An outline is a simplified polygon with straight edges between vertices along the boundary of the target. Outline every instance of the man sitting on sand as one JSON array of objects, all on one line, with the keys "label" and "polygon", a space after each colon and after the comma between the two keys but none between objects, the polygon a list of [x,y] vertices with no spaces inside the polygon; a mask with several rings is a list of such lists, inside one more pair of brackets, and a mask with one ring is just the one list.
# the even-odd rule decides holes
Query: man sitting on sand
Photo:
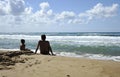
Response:
[{"label": "man sitting on sand", "polygon": [[30,49],[25,48],[25,40],[23,39],[21,39],[21,43],[20,48],[21,51],[30,51]]},{"label": "man sitting on sand", "polygon": [[[40,53],[46,55],[54,55],[52,51],[52,49],[50,45],[49,41],[46,41],[46,35],[41,35],[41,39],[38,43],[35,53],[37,53],[38,48],[40,48]],[[51,54],[49,52],[50,50]]]}]

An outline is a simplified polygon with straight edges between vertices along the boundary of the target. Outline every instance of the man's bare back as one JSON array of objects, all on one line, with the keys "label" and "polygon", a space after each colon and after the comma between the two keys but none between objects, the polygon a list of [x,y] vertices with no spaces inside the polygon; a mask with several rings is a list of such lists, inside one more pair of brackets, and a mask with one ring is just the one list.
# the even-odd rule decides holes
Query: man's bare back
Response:
[{"label": "man's bare back", "polygon": [[39,41],[40,48],[41,54],[51,54],[49,53],[50,47],[50,45],[48,41]]},{"label": "man's bare back", "polygon": [[43,35],[41,37],[42,40],[39,41],[35,52],[36,54],[39,47],[40,49],[40,53],[46,55],[50,55],[49,50],[51,53],[51,55],[54,55],[51,48],[49,41],[46,41],[46,37],[47,36]]}]

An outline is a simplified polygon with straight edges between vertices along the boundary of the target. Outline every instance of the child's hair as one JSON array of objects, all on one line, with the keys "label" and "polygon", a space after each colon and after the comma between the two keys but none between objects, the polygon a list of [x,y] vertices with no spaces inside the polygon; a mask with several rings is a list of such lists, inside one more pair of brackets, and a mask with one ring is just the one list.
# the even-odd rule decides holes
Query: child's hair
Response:
[{"label": "child's hair", "polygon": [[24,44],[25,42],[25,40],[23,39],[21,39],[21,43]]}]

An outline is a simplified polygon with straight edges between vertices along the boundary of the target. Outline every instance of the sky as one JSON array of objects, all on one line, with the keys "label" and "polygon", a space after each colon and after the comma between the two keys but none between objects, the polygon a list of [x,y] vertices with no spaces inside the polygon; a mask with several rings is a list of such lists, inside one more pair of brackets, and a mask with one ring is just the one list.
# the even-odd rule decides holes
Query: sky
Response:
[{"label": "sky", "polygon": [[0,0],[0,32],[120,32],[120,0]]}]

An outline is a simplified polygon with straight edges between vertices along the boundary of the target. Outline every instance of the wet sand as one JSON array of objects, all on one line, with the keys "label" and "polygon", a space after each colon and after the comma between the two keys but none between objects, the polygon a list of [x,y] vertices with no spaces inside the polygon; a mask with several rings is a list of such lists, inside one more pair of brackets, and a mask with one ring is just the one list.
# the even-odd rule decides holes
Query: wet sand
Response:
[{"label": "wet sand", "polygon": [[[111,61],[101,60],[97,60],[82,58],[63,57],[61,56],[51,56],[36,54],[22,54],[11,57],[7,57],[5,58],[9,60],[6,60],[4,58],[0,58],[5,60],[1,60],[0,61],[0,77],[120,77],[120,62]],[[5,63],[6,61],[6,65]]]}]

